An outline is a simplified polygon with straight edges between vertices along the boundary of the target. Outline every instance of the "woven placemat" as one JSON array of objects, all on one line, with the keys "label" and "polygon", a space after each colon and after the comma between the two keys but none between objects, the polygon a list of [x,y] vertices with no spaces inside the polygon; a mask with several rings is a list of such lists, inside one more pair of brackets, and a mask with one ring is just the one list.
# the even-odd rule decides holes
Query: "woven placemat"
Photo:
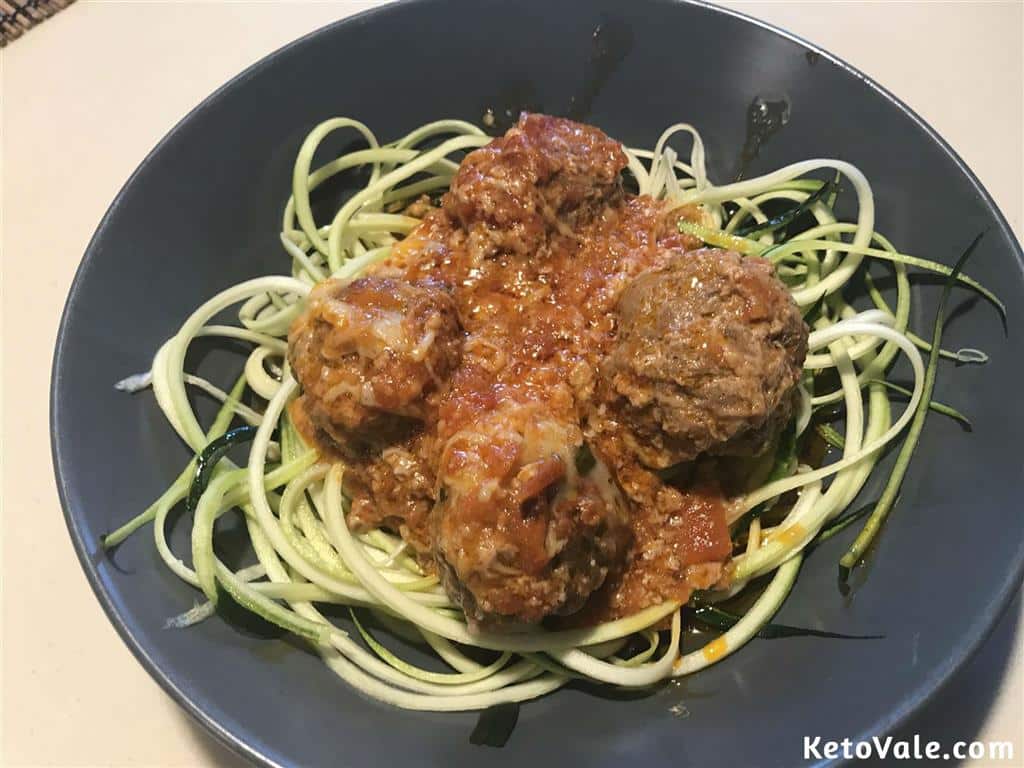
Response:
[{"label": "woven placemat", "polygon": [[0,0],[0,47],[4,47],[10,42],[16,39],[57,12],[71,4],[75,0]]}]

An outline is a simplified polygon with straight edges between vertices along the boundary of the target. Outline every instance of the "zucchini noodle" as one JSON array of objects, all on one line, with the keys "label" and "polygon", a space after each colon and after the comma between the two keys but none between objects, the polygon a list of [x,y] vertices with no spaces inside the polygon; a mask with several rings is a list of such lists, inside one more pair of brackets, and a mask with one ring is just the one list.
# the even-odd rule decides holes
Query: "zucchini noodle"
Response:
[{"label": "zucchini noodle", "polygon": [[[805,160],[754,179],[718,186],[708,178],[705,145],[695,127],[681,123],[666,130],[652,150],[626,148],[627,170],[639,192],[699,211],[700,223],[682,222],[680,228],[708,243],[771,259],[812,327],[795,428],[796,439],[823,433],[842,455],[820,467],[807,466],[788,453],[779,471],[737,501],[728,515],[734,530],[755,509],[732,558],[730,587],[704,595],[711,602],[737,594],[756,578],[771,574],[768,585],[734,626],[692,653],[680,654],[685,607],[671,602],[589,628],[553,631],[538,627],[514,634],[472,630],[433,574],[423,572],[400,538],[386,531],[358,532],[348,529],[343,463],[328,463],[305,445],[286,412],[299,387],[287,366],[287,333],[312,286],[329,277],[352,279],[390,255],[391,247],[420,223],[401,209],[421,195],[447,190],[464,154],[490,141],[478,127],[455,119],[429,123],[390,143],[381,143],[365,124],[338,117],[315,126],[298,151],[279,239],[290,266],[290,275],[258,277],[225,289],[201,305],[156,353],[149,372],[126,378],[116,386],[131,393],[150,386],[167,421],[195,455],[167,491],[140,515],[104,538],[104,546],[115,546],[144,524],[153,522],[155,548],[171,571],[207,598],[167,623],[182,628],[208,618],[225,593],[244,608],[310,642],[334,673],[370,697],[404,708],[439,711],[471,710],[540,697],[577,678],[635,689],[701,670],[737,651],[767,624],[792,590],[806,548],[826,525],[848,507],[869,479],[882,448],[899,439],[924,402],[925,365],[920,351],[932,347],[908,329],[911,301],[908,267],[950,275],[949,266],[901,253],[875,229],[875,205],[868,179],[851,163],[826,159]],[[169,512],[188,496],[205,448],[223,437],[236,417],[255,428],[247,460],[241,468],[222,458],[199,490],[191,529],[190,564],[171,551],[166,535]],[[231,339],[251,346],[242,374],[229,392],[185,369],[186,352],[201,336]],[[241,510],[257,563],[232,571],[215,555],[216,520],[234,508]],[[349,169],[369,170],[368,183],[344,202],[327,223],[316,221],[309,197],[319,186]],[[886,261],[895,274],[895,304],[890,305],[866,275],[871,308],[857,311],[842,293],[866,259]],[[386,629],[431,649],[447,671],[418,667],[387,648],[363,622],[370,614]],[[837,186],[806,176],[823,170],[848,179],[858,206],[855,223],[839,221],[834,209]],[[355,132],[368,145],[316,166],[317,151],[326,137],[340,131]],[[203,429],[186,393],[187,386],[199,388],[222,403],[213,424]],[[900,354],[909,364],[913,378],[908,390],[886,381],[886,372]],[[831,403],[842,409],[844,426],[812,425],[812,409]],[[772,220],[780,206],[798,206],[814,225],[786,239],[794,214]],[[319,611],[320,605],[347,605],[353,620],[348,630]],[[967,348],[941,356],[984,363],[985,354]],[[1003,309],[997,297],[965,274],[956,277]],[[686,163],[669,144],[682,134],[691,149]],[[212,322],[237,304],[237,325]],[[267,403],[262,409],[241,403],[247,390]],[[767,502],[784,510],[764,518],[755,510]],[[894,418],[890,390],[906,401]],[[838,384],[834,390],[816,390],[825,378]],[[779,499],[792,491],[796,499],[786,508]],[[485,649],[485,662],[467,649]]]}]

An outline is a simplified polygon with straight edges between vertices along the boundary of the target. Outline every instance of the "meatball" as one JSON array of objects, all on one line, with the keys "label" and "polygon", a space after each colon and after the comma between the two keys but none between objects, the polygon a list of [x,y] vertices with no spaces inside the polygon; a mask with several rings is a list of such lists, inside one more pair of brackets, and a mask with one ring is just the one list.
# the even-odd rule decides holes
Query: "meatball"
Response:
[{"label": "meatball", "polygon": [[471,246],[487,255],[498,250],[523,255],[532,254],[545,239],[550,230],[569,231],[573,213],[593,202],[603,200],[619,189],[619,174],[628,163],[622,146],[594,127],[555,117],[524,113],[515,127],[489,144],[468,154],[461,164],[444,201],[444,211],[470,234]]},{"label": "meatball", "polygon": [[432,516],[436,564],[448,594],[461,605],[470,624],[497,627],[536,622],[551,614],[567,614],[579,609],[593,591],[602,585],[610,567],[620,564],[627,553],[630,536],[624,503],[603,465],[577,466],[576,457],[582,438],[578,426],[553,420],[533,406],[510,403],[454,435],[445,446],[438,473],[439,499]]},{"label": "meatball", "polygon": [[368,277],[349,282],[329,280],[312,289],[304,312],[294,321],[289,334],[289,362],[304,392],[297,402],[308,421],[342,451],[390,445],[408,434],[426,414],[426,399],[458,364],[461,352],[461,335],[454,305],[447,291],[429,282],[413,283],[395,279]]},{"label": "meatball", "polygon": [[429,523],[430,512],[434,504],[434,474],[426,459],[429,443],[421,433],[406,443],[385,448],[380,456],[368,462],[350,462],[345,474],[345,492],[351,500],[347,521],[354,530],[365,531],[380,527],[396,532],[411,546],[413,552],[425,563],[433,563],[432,544]]},{"label": "meatball", "polygon": [[808,328],[785,286],[775,276],[770,262],[716,249],[703,249],[674,255],[664,268],[641,274],[625,290],[618,304],[620,323],[616,344],[601,366],[607,411],[629,449],[648,467],[661,468],[693,459],[702,453],[727,456],[758,455],[791,417],[797,400],[797,387],[807,349]]}]

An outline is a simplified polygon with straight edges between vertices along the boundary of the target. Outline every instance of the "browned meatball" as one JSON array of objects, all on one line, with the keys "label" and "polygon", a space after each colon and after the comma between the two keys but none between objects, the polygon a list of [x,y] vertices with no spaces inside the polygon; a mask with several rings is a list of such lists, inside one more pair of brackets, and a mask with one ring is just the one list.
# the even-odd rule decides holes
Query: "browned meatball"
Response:
[{"label": "browned meatball", "polygon": [[344,478],[346,494],[352,499],[346,522],[355,530],[365,531],[380,527],[399,533],[425,565],[433,562],[432,545],[429,520],[434,503],[434,477],[432,469],[426,459],[428,442],[421,433],[412,440],[385,448],[380,455],[367,462],[349,462]]},{"label": "browned meatball", "polygon": [[624,291],[619,303],[620,326],[616,344],[602,366],[609,411],[627,445],[648,467],[661,468],[692,459],[702,453],[739,456],[759,454],[793,414],[809,331],[785,286],[775,276],[770,262],[716,249],[703,249],[675,255],[665,268],[642,274]]},{"label": "browned meatball", "polygon": [[600,465],[578,466],[575,457],[582,438],[578,426],[558,421],[531,405],[509,403],[455,434],[445,447],[438,472],[440,498],[432,514],[436,563],[449,595],[461,605],[470,623],[491,626],[538,622],[547,615],[573,613],[603,582],[611,566],[619,564],[627,553],[630,535],[625,505],[607,471]]},{"label": "browned meatball", "polygon": [[351,282],[328,280],[311,291],[305,311],[295,320],[289,334],[289,361],[303,392],[298,404],[313,425],[343,450],[382,447],[406,435],[426,413],[425,397],[436,390],[460,359],[461,337],[455,307],[449,295],[438,285],[367,276]]},{"label": "browned meatball", "polygon": [[471,243],[486,254],[498,250],[524,255],[533,253],[551,229],[567,229],[569,215],[589,202],[601,200],[619,188],[619,175],[627,161],[621,145],[596,128],[561,118],[524,113],[515,127],[486,146],[470,153],[462,162],[444,202],[444,210],[470,234]]}]

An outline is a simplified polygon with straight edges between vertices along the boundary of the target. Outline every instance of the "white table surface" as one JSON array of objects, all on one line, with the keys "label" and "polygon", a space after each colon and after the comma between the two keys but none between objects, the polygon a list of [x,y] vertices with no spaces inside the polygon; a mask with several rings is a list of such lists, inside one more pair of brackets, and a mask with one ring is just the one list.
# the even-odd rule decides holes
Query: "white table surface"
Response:
[{"label": "white table surface", "polygon": [[[3,698],[2,765],[10,766],[238,766],[241,762],[201,730],[159,689],[116,636],[82,575],[63,524],[52,473],[47,418],[50,361],[60,312],[74,272],[88,240],[111,199],[142,158],[171,126],[203,97],[246,66],[288,41],[376,2],[158,2],[81,0],[0,52],[2,110],[3,546]],[[784,27],[840,55],[894,91],[950,141],[985,183],[1020,237],[1024,220],[1022,188],[1024,6],[1020,3],[729,2],[730,6]],[[1019,765],[1024,765],[1024,665],[1019,598],[971,664],[903,733],[921,733],[925,738],[1013,740]]]}]

